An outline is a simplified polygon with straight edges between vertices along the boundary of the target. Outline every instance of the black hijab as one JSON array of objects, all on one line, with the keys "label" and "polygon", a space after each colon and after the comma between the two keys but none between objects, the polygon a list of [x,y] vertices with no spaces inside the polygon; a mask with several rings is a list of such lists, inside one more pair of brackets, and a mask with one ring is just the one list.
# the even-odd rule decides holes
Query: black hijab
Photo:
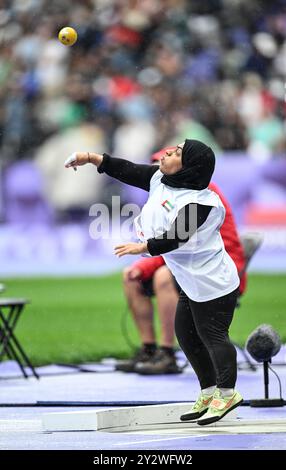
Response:
[{"label": "black hijab", "polygon": [[186,139],[184,145],[182,152],[182,169],[171,175],[164,175],[161,179],[162,183],[175,188],[184,188],[197,190],[201,190],[207,188],[210,182],[215,166],[215,156],[211,148],[198,140]]}]

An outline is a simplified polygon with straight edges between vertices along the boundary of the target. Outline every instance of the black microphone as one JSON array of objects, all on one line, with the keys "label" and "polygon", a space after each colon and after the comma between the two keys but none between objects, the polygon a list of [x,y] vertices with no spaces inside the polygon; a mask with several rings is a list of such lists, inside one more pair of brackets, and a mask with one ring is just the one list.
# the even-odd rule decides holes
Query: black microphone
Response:
[{"label": "black microphone", "polygon": [[256,328],[250,335],[247,340],[246,344],[246,348],[250,355],[258,362],[271,361],[271,358],[277,354],[280,350],[281,346],[281,339],[279,335],[273,328],[271,325],[263,324]]},{"label": "black microphone", "polygon": [[[265,398],[263,399],[250,400],[250,406],[257,407],[267,407],[284,406],[286,402],[284,400],[281,395],[279,399],[269,399],[269,363],[271,363],[271,358],[279,352],[281,347],[281,340],[279,334],[275,331],[271,325],[262,324],[253,331],[248,338],[246,344],[246,348],[249,354],[258,362],[262,362],[264,371],[264,384]],[[275,374],[281,384],[279,377]]]}]

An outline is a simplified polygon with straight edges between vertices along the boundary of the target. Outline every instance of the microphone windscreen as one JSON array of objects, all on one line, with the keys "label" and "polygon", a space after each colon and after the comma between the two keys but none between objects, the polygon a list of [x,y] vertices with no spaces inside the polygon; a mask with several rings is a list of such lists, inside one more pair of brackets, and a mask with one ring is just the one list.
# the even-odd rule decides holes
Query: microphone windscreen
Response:
[{"label": "microphone windscreen", "polygon": [[246,348],[249,353],[257,362],[261,362],[270,361],[270,359],[278,353],[281,347],[281,340],[278,334],[271,325],[263,324],[256,328],[250,335],[247,340],[246,344]]}]

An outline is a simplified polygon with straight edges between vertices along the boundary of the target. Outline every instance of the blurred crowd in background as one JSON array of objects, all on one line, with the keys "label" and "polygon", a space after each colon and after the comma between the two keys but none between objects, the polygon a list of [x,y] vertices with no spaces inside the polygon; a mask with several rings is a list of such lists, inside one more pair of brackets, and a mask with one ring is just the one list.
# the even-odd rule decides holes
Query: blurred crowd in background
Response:
[{"label": "blurred crowd in background", "polygon": [[[105,152],[140,162],[149,161],[151,153],[167,145],[181,142],[187,137],[202,140],[212,146],[218,156],[225,152],[241,152],[251,159],[263,162],[285,155],[286,149],[285,93],[286,71],[286,0],[72,0],[0,0],[0,152],[5,202],[5,184],[17,192],[23,181],[28,187],[43,188],[49,202],[58,214],[85,209],[93,202],[102,200],[106,187],[104,178],[84,167],[76,174],[63,169],[63,161],[75,150]],[[57,39],[58,31],[65,26],[73,26],[78,32],[78,42],[72,47],[65,47]]]}]

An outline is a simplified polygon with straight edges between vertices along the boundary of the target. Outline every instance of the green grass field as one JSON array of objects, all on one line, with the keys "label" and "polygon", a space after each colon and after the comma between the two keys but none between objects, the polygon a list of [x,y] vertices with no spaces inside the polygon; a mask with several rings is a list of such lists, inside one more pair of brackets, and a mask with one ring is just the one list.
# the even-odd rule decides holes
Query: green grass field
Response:
[{"label": "green grass field", "polygon": [[[25,297],[31,300],[31,304],[27,306],[22,315],[16,328],[17,335],[35,365],[51,363],[76,363],[94,361],[106,356],[123,357],[130,355],[131,351],[124,338],[121,329],[121,319],[126,307],[121,285],[121,274],[107,277],[95,278],[64,278],[11,279],[6,281],[7,291],[4,296],[11,297],[16,296]],[[286,324],[285,320],[286,308],[286,275],[250,275],[249,279],[248,290],[241,303],[241,308],[236,311],[235,318],[232,325],[231,336],[234,341],[242,345],[251,331],[261,323],[270,323],[279,332],[284,342],[286,341]],[[140,344],[130,316],[127,322],[129,335],[135,343]]]}]

